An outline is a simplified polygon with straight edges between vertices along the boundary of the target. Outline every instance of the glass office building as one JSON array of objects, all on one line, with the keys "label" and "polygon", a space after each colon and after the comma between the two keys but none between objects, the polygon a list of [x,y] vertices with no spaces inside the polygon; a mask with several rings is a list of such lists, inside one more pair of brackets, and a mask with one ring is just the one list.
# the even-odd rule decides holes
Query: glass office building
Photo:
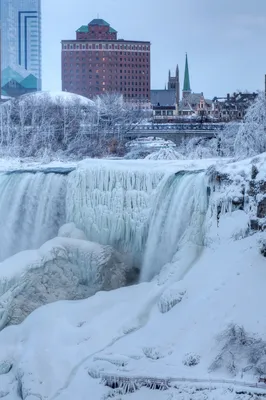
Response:
[{"label": "glass office building", "polygon": [[7,96],[16,96],[41,90],[41,0],[0,0],[1,41],[1,87],[2,95]]}]

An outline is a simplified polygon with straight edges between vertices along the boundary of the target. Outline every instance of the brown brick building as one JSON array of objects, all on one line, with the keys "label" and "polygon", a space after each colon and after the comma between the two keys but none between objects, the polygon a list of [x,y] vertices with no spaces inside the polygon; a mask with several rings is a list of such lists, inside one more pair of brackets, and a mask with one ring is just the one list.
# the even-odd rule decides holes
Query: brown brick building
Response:
[{"label": "brown brick building", "polygon": [[94,19],[88,25],[82,26],[76,31],[76,40],[62,40],[62,90],[79,94],[91,98],[98,95],[110,92],[115,92],[123,94],[125,100],[147,102],[150,98],[150,42],[144,41],[136,41],[117,39],[117,31],[112,28],[107,22],[101,19]]}]

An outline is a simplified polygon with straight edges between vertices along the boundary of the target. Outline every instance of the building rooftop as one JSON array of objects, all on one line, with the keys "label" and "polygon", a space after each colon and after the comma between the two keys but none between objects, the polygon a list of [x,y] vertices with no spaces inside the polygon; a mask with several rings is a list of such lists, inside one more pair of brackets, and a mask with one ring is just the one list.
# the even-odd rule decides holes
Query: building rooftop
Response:
[{"label": "building rooftop", "polygon": [[[71,39],[67,40],[62,40],[61,43],[67,43],[76,42],[81,43],[92,42],[99,43],[104,42],[107,40],[105,39],[77,39],[79,40],[74,39]],[[129,40],[121,39],[116,40],[114,39],[112,40],[108,40],[108,43],[113,43],[117,44],[118,43],[120,44],[125,43],[123,44],[132,43],[137,43],[150,45],[152,43],[148,41]]]},{"label": "building rooftop", "polygon": [[109,23],[102,19],[94,19],[87,25],[82,25],[76,32],[88,33],[90,29],[90,27],[97,26],[102,26],[109,27],[109,33],[117,33],[117,31],[113,28],[111,27]]},{"label": "building rooftop", "polygon": [[201,98],[204,98],[206,104],[210,107],[212,103],[212,101],[208,99],[205,99],[203,93],[192,93],[188,95],[183,99],[181,100],[179,106],[179,110],[182,111],[193,110],[194,107],[200,102]]},{"label": "building rooftop", "polygon": [[176,103],[176,91],[174,90],[151,90],[151,104],[155,106],[174,106]]},{"label": "building rooftop", "polygon": [[94,19],[87,25],[92,26],[110,26],[110,24],[105,21],[106,20],[100,19]]}]

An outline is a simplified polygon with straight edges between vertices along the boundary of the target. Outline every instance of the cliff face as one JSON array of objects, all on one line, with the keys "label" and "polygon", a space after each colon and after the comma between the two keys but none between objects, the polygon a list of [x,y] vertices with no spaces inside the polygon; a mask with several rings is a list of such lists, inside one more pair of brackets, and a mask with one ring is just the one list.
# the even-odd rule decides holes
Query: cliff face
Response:
[{"label": "cliff face", "polygon": [[210,167],[208,171],[209,179],[209,192],[213,195],[216,206],[217,219],[219,222],[220,214],[231,212],[238,210],[244,211],[249,216],[249,235],[257,231],[262,232],[266,230],[266,157],[262,156],[254,159],[243,162],[234,163],[218,167]]}]

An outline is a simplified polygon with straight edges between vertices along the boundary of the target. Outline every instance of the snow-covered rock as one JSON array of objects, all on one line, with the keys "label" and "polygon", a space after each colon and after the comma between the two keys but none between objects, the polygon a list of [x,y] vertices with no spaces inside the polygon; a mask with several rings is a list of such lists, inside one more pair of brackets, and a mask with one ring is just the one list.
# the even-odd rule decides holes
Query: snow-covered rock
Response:
[{"label": "snow-covered rock", "polygon": [[65,224],[59,229],[58,236],[59,237],[66,237],[74,239],[87,240],[85,233],[82,230],[78,229],[74,223],[67,223],[69,224]]},{"label": "snow-covered rock", "polygon": [[[125,285],[128,270],[122,260],[122,256],[109,246],[104,246],[81,239],[58,237],[44,244],[39,250],[27,251],[19,253],[0,264],[0,328],[3,329],[6,325],[17,324],[24,320],[26,316],[40,306],[59,300],[65,300],[84,299],[101,290],[111,290]],[[72,231],[72,236],[86,236],[81,232],[71,225]],[[68,227],[64,226],[61,231],[66,232]]]}]

